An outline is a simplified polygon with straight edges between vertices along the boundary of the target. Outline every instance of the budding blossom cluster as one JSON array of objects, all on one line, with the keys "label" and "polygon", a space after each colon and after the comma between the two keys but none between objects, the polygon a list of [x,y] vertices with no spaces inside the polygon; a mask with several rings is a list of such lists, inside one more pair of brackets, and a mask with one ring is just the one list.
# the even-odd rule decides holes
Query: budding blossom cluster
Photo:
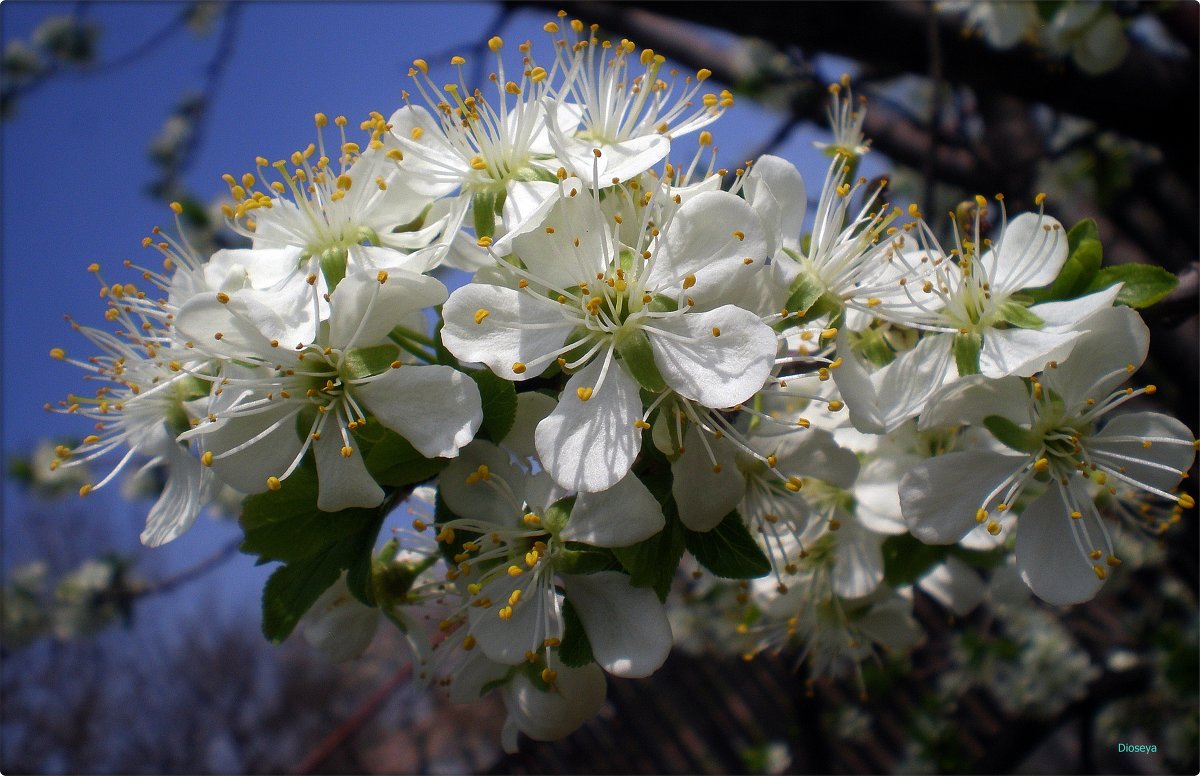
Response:
[{"label": "budding blossom cluster", "polygon": [[[514,59],[498,37],[488,42],[497,68],[480,87],[464,82],[464,58],[452,58],[459,79],[440,86],[424,60],[414,61],[403,107],[358,125],[316,114],[317,141],[283,160],[257,159],[254,172],[224,176],[232,197],[223,215],[250,245],[203,256],[156,228],[143,244],[162,255],[161,269],[140,267],[143,284],[101,282],[113,331],[72,324],[100,353],[82,359],[51,353],[88,371],[99,387],[57,407],[95,423],[78,447],[59,447],[54,467],[118,459],[92,491],[132,466],[160,468],[166,480],[141,539],[155,547],[183,534],[222,485],[245,494],[246,550],[286,564],[268,584],[263,617],[269,636],[282,639],[295,627],[339,659],[357,656],[385,617],[407,634],[421,675],[465,702],[498,689],[509,712],[504,745],[515,748],[518,731],[541,741],[568,735],[604,704],[606,676],[648,677],[664,662],[674,639],[664,602],[686,545],[685,566],[744,581],[734,601],[742,622],[729,636],[742,652],[790,648],[807,656],[814,674],[837,674],[871,656],[902,653],[920,640],[908,588],[885,583],[884,542],[905,534],[949,549],[928,583],[941,592],[982,586],[978,560],[1012,548],[1019,577],[1044,602],[1067,605],[1091,599],[1118,566],[1112,516],[1159,515],[1141,528],[1159,532],[1193,500],[1175,490],[1196,455],[1192,432],[1170,416],[1121,406],[1155,388],[1125,386],[1146,356],[1149,335],[1136,311],[1115,305],[1120,286],[1034,304],[1028,290],[1051,285],[1070,256],[1067,230],[1044,210],[1008,215],[1002,201],[977,200],[947,240],[911,206],[906,216],[852,174],[868,145],[860,134],[865,107],[844,82],[830,87],[834,138],[811,226],[806,229],[807,187],[794,165],[770,155],[745,165],[724,190],[708,126],[734,104],[731,93],[709,88],[709,72],[678,74],[660,56],[561,16],[547,25],[548,54],[525,42]],[[372,552],[383,517],[405,498],[416,517],[376,554]],[[287,597],[289,570],[300,567],[325,580],[325,593]],[[432,273],[445,266],[473,273],[453,291]]]}]

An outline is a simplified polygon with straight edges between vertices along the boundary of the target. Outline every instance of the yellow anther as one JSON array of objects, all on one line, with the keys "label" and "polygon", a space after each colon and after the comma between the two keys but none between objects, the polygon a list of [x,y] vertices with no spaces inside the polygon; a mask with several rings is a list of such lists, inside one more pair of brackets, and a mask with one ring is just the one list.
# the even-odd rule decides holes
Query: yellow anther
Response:
[{"label": "yellow anther", "polygon": [[1044,204],[1047,195],[1043,192],[1039,192],[1035,197],[1034,201],[1036,205],[1040,206]]},{"label": "yellow anther", "polygon": [[450,60],[450,64],[457,66],[466,64],[466,59],[461,56],[455,55]]},{"label": "yellow anther", "polygon": [[511,618],[513,611],[512,606],[505,606],[498,610],[498,617],[502,620],[507,621]]},{"label": "yellow anther", "polygon": [[527,369],[526,364],[519,362],[514,362],[511,368],[514,373],[519,375],[525,373]]},{"label": "yellow anther", "polygon": [[1106,559],[1107,566],[1114,567],[1121,565],[1121,560],[1114,555],[1109,555]]},{"label": "yellow anther", "polygon": [[689,289],[696,284],[696,278],[694,274],[689,274],[684,278],[682,286],[685,290]]},{"label": "yellow anther", "polygon": [[775,468],[778,462],[776,456],[772,454],[766,457],[766,461],[767,465],[771,468]]},{"label": "yellow anther", "polygon": [[881,299],[876,297],[872,297],[867,299],[867,305],[872,308],[877,306],[883,303]]},{"label": "yellow anther", "polygon": [[797,492],[802,488],[803,482],[799,477],[793,476],[788,478],[787,482],[785,484],[786,489],[791,492]]},{"label": "yellow anther", "polygon": [[1107,572],[1106,569],[1099,565],[1093,565],[1092,568],[1096,576],[1101,580],[1105,580],[1107,576]]},{"label": "yellow anther", "polygon": [[[319,112],[314,115],[314,122],[318,128],[322,128],[328,126],[328,117],[323,113]],[[260,166],[267,166],[265,159],[260,162]]]},{"label": "yellow anther", "polygon": [[514,564],[509,566],[507,570],[508,575],[512,577],[518,576],[523,573],[523,569],[519,566]]},{"label": "yellow anther", "polygon": [[490,311],[483,308],[479,308],[474,315],[474,320],[477,325],[482,324],[485,319],[490,315]]},{"label": "yellow anther", "polygon": [[50,349],[49,353],[50,357],[57,360],[61,360],[65,359],[66,355],[64,350],[58,347]]},{"label": "yellow anther", "polygon": [[634,423],[634,427],[640,430],[645,430],[651,428],[650,424],[644,420],[640,419],[636,419]]},{"label": "yellow anther", "polygon": [[531,550],[525,554],[525,560],[527,567],[531,568],[537,565],[540,558],[540,553],[536,550]]},{"label": "yellow anther", "polygon": [[351,457],[353,453],[353,448],[349,446],[343,446],[341,449],[341,453],[342,457],[347,458]]},{"label": "yellow anther", "polygon": [[589,400],[593,394],[593,387],[577,387],[577,395],[581,401],[585,402]]},{"label": "yellow anther", "polygon": [[416,531],[420,532],[424,532],[428,528],[428,524],[424,521],[419,518],[415,518],[412,522],[412,526]]},{"label": "yellow anther", "polygon": [[837,412],[844,408],[844,402],[837,400],[829,402],[828,409],[832,412]]},{"label": "yellow anther", "polygon": [[268,489],[272,491],[276,491],[280,490],[281,486],[281,482],[278,477],[271,476],[267,478],[266,482]]},{"label": "yellow anther", "polygon": [[713,137],[710,131],[705,130],[700,133],[699,138],[699,145],[706,147],[712,145],[713,141]]},{"label": "yellow anther", "polygon": [[837,336],[838,330],[837,328],[831,328],[833,327],[822,330],[820,334],[821,338],[826,339],[833,339]]},{"label": "yellow anther", "polygon": [[715,337],[719,337],[721,334],[719,327],[712,327],[712,335]]},{"label": "yellow anther", "polygon": [[471,168],[475,170],[487,170],[487,164],[483,157],[477,155],[471,159],[470,164]]},{"label": "yellow anther", "polygon": [[557,679],[557,672],[547,667],[542,670],[541,675],[542,680],[547,684],[551,684]]},{"label": "yellow anther", "polygon": [[537,515],[533,513],[527,513],[522,517],[523,522],[527,525],[534,527],[541,525],[541,518]]},{"label": "yellow anther", "polygon": [[1194,508],[1195,504],[1195,500],[1190,494],[1182,493],[1177,497],[1177,503],[1182,507],[1186,509]]},{"label": "yellow anther", "polygon": [[985,509],[981,508],[977,510],[975,515],[975,519],[977,523],[982,523],[986,521],[988,513]]},{"label": "yellow anther", "polygon": [[1049,467],[1049,462],[1047,458],[1043,457],[1038,459],[1034,464],[1033,468],[1035,472],[1041,473],[1046,471]]},{"label": "yellow anther", "polygon": [[183,210],[183,206],[178,202],[174,201],[169,204],[171,211],[177,215],[182,214]]},{"label": "yellow anther", "polygon": [[509,606],[515,606],[519,602],[521,595],[522,590],[518,589],[513,590],[508,599]]},{"label": "yellow anther", "polygon": [[497,52],[503,47],[503,40],[498,36],[494,36],[487,41],[488,48],[493,52]]},{"label": "yellow anther", "polygon": [[477,642],[476,638],[472,635],[468,634],[464,639],[461,646],[464,651],[470,651],[476,646]]},{"label": "yellow anther", "polygon": [[552,22],[547,22],[543,27],[544,31],[551,34],[559,32],[559,27],[556,23]]},{"label": "yellow anther", "polygon": [[993,521],[988,522],[986,529],[988,533],[994,536],[999,534],[1001,530],[1001,527],[999,523],[993,520]]},{"label": "yellow anther", "polygon": [[1070,512],[1070,517],[1073,519],[1081,519],[1083,515],[1080,511],[1075,510]]},{"label": "yellow anther", "polygon": [[705,68],[697,71],[696,76],[697,81],[703,81],[708,79],[712,74],[711,70]]},{"label": "yellow anther", "polygon": [[93,485],[89,484],[81,485],[78,492],[81,497],[86,496],[93,490]]},{"label": "yellow anther", "polygon": [[212,451],[205,451],[201,457],[201,461],[204,466],[211,466],[214,457]]}]

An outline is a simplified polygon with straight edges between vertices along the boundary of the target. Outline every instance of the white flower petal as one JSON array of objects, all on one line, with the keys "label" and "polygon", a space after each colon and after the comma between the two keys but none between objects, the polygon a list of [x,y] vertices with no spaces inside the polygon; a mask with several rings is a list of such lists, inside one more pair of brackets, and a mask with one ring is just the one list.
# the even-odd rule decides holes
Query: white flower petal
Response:
[{"label": "white flower petal", "polygon": [[313,443],[318,475],[319,489],[317,506],[321,511],[333,512],[356,507],[370,508],[379,505],[384,500],[384,492],[367,471],[361,452],[353,436],[348,434],[352,455],[343,456],[345,440],[333,425],[341,420],[330,417],[325,424],[321,437]]},{"label": "white flower petal", "polygon": [[594,282],[596,273],[608,270],[610,261],[616,258],[617,249],[607,237],[604,217],[595,199],[578,178],[569,178],[558,185],[567,195],[556,197],[540,228],[518,236],[512,242],[512,249],[522,260],[535,277],[561,290],[586,282]]},{"label": "white flower petal", "polygon": [[354,393],[383,424],[408,440],[425,457],[454,457],[460,449],[472,440],[482,421],[481,399],[474,380],[451,367],[439,365],[411,365],[386,372],[367,383],[354,386]]},{"label": "white flower petal", "polygon": [[[516,526],[521,517],[523,503],[518,503],[525,498],[525,476],[512,462],[504,450],[486,441],[477,440],[464,447],[439,476],[440,494],[455,515],[501,526]],[[487,466],[491,477],[498,478],[495,484],[473,476],[481,465]],[[513,493],[515,501],[507,496],[499,481],[503,481]]]},{"label": "white flower petal", "polygon": [[581,493],[577,498],[568,525],[560,532],[560,538],[569,541],[577,541],[600,547],[623,547],[632,545],[649,538],[660,532],[665,527],[665,519],[660,505],[642,482],[631,472],[611,488],[597,493]]},{"label": "white flower petal", "polygon": [[806,210],[807,200],[803,178],[797,168],[789,162],[773,155],[762,155],[746,173],[743,186],[747,202],[759,215],[762,220],[772,255],[784,248],[797,251]]},{"label": "white flower petal", "polygon": [[1123,284],[1119,283],[1100,291],[1073,299],[1062,301],[1045,303],[1031,306],[1029,310],[1044,321],[1044,330],[1082,329],[1081,324],[1093,314],[1112,306]]},{"label": "white flower petal", "polygon": [[[560,621],[557,616],[546,616],[559,610],[553,586],[542,584],[531,586],[530,570],[516,577],[501,573],[484,586],[479,597],[491,599],[492,603],[489,607],[470,606],[468,610],[471,633],[489,659],[508,665],[518,665],[526,660],[526,652],[541,645],[545,638],[552,636],[561,638],[561,632],[547,633],[546,626],[550,622],[553,629]],[[504,620],[498,615],[518,588],[522,591],[516,604],[511,606],[511,616]]]},{"label": "white flower petal", "polygon": [[141,543],[149,547],[158,547],[175,539],[191,527],[207,499],[211,476],[197,459],[189,453],[187,447],[170,440],[164,451],[164,461],[167,477],[162,492],[148,514],[146,525],[140,536]]},{"label": "white flower petal", "polygon": [[[1096,434],[1086,439],[1084,445],[1094,461],[1113,469],[1120,467],[1121,473],[1140,483],[1166,491],[1176,487],[1196,456],[1193,433],[1180,421],[1164,414],[1149,412],[1138,412],[1116,416]],[[1142,441],[1148,438],[1157,440],[1172,439],[1177,442],[1151,441],[1147,448]]]},{"label": "white flower petal", "polygon": [[982,601],[986,593],[986,588],[978,572],[955,557],[949,556],[944,562],[937,565],[918,581],[917,586],[959,617],[965,616],[975,609]]},{"label": "white flower petal", "polygon": [[1018,328],[1000,329],[991,328],[986,331],[983,337],[979,367],[982,374],[990,378],[999,378],[1011,375],[1026,377],[1041,371],[1048,362],[1065,360],[1082,332],[1056,332],[1043,330]]},{"label": "white flower petal", "polygon": [[374,345],[385,339],[390,331],[413,311],[439,304],[446,300],[447,292],[444,285],[434,278],[400,270],[389,271],[385,282],[380,283],[377,274],[364,271],[347,274],[330,296],[329,342],[337,347]]},{"label": "white flower petal", "polygon": [[486,364],[495,374],[509,380],[518,381],[535,377],[553,363],[552,359],[545,360],[541,366],[516,374],[511,367],[517,363],[528,364],[561,347],[574,327],[574,323],[566,318],[556,302],[533,294],[493,285],[471,284],[455,290],[443,308],[444,326],[441,334],[443,343],[457,357],[465,362]]},{"label": "white flower petal", "polygon": [[952,544],[958,541],[977,524],[976,514],[992,491],[1027,462],[1024,456],[1009,456],[987,451],[954,452],[928,459],[914,467],[900,482],[900,497],[904,517],[914,537],[927,544]]},{"label": "white flower petal", "polygon": [[847,407],[851,423],[860,432],[879,434],[892,432],[910,418],[920,413],[949,374],[951,339],[948,335],[925,336],[913,349],[901,353],[894,361],[873,373],[868,372],[867,363],[850,349],[847,333],[839,332],[839,353],[845,353],[841,367],[830,371]]},{"label": "white flower petal", "polygon": [[997,239],[998,250],[989,252],[981,258],[990,271],[992,293],[1003,296],[1020,289],[1046,285],[1055,279],[1068,257],[1068,245],[1066,232],[1054,217],[1034,213],[1022,213],[1010,221]]},{"label": "white flower petal", "polygon": [[[628,473],[640,448],[640,431],[633,424],[641,415],[641,401],[637,384],[614,359],[610,364],[603,385],[596,387],[605,358],[597,356],[590,364],[570,378],[555,410],[539,424],[535,433],[535,444],[543,466],[562,487],[575,491],[596,492],[612,487]],[[585,395],[590,389],[591,394],[585,402],[581,397],[581,390]]]},{"label": "white flower petal", "polygon": [[627,576],[617,571],[605,571],[587,575],[561,575],[566,594],[580,618],[598,664],[613,675],[629,678],[642,678],[650,675],[662,665],[671,649],[672,632],[664,609],[653,589],[632,587]]},{"label": "white flower petal", "polygon": [[305,640],[311,645],[322,651],[332,662],[344,662],[358,658],[367,649],[375,635],[380,617],[379,611],[363,604],[353,597],[346,584],[344,572],[341,578],[318,597],[302,620],[300,630]]},{"label": "white flower petal", "polygon": [[[738,468],[733,448],[728,442],[707,436],[694,425],[690,425],[684,435],[684,451],[672,464],[672,493],[677,506],[680,519],[689,530],[704,532],[712,530],[732,511],[737,508],[746,492],[745,478]],[[710,448],[720,471],[714,471],[714,462],[707,452]]]},{"label": "white flower petal", "polygon": [[860,598],[873,592],[883,580],[883,559],[881,546],[884,537],[861,527],[856,518],[838,509],[837,516],[841,523],[836,535],[835,560],[831,577],[834,593],[844,598]]},{"label": "white flower petal", "polygon": [[712,408],[730,407],[746,400],[762,388],[774,364],[776,341],[774,332],[754,314],[730,304],[707,312],[689,313],[646,323],[643,328],[650,342],[655,362],[667,384],[682,396]]},{"label": "white flower petal", "polygon": [[918,427],[921,431],[942,427],[956,427],[962,425],[981,425],[985,417],[995,415],[1005,418],[1019,425],[1029,425],[1031,399],[1024,381],[1016,375],[993,380],[983,375],[971,375],[945,385],[930,398],[926,410],[922,413]]},{"label": "white flower petal", "polygon": [[1052,487],[1025,509],[1018,521],[1015,554],[1022,578],[1038,598],[1055,605],[1067,605],[1084,602],[1093,598],[1104,583],[1092,570],[1092,562],[1078,550],[1072,531],[1072,520],[1066,512],[1056,487]]},{"label": "white flower petal", "polygon": [[1068,413],[1081,409],[1088,398],[1100,401],[1130,376],[1127,367],[1132,366],[1135,371],[1145,359],[1149,345],[1149,330],[1136,312],[1128,307],[1105,308],[1091,317],[1083,324],[1089,331],[1078,339],[1070,356],[1056,368],[1045,370],[1041,378],[1044,385],[1060,395],[1064,400]]},{"label": "white flower petal", "polygon": [[536,687],[526,675],[518,673],[504,689],[503,696],[509,716],[505,724],[506,746],[511,745],[512,751],[516,751],[516,737],[509,730],[510,724],[536,741],[551,741],[563,738],[577,729],[600,710],[606,698],[606,680],[603,671],[593,663],[579,668],[570,668],[554,662],[554,669],[557,674],[553,687],[547,692]]},{"label": "white flower petal", "polygon": [[695,301],[698,309],[714,306],[741,295],[768,258],[766,237],[759,217],[743,198],[721,191],[700,193],[684,203],[675,214],[666,233],[666,240],[653,260],[653,266],[645,285],[648,289],[677,295],[681,300],[684,294],[682,285],[689,276],[694,276],[695,282],[685,293]]},{"label": "white flower petal", "polygon": [[518,393],[516,415],[512,428],[502,441],[503,445],[522,458],[536,458],[535,435],[537,425],[555,409],[557,403],[552,397],[537,391]]}]

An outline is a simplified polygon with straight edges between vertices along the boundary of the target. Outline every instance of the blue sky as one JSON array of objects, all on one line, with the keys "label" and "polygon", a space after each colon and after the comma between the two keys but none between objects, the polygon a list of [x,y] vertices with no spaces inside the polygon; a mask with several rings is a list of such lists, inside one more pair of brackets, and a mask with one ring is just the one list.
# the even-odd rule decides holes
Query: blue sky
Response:
[{"label": "blue sky", "polygon": [[[156,223],[170,228],[171,212],[143,191],[156,172],[145,150],[184,91],[200,89],[220,34],[220,28],[203,38],[183,29],[145,57],[123,67],[50,78],[18,103],[16,118],[3,123],[3,450],[6,455],[30,449],[39,438],[87,434],[81,419],[44,413],[42,405],[84,388],[80,369],[48,358],[52,346],[86,358],[90,346],[63,322],[65,312],[84,323],[101,324],[103,308],[87,264],[100,262],[109,282],[134,279],[120,265],[124,258],[150,262],[139,242]],[[185,177],[189,186],[205,200],[227,192],[219,175],[251,169],[256,155],[279,159],[313,140],[313,113],[346,114],[354,125],[372,109],[388,115],[400,105],[410,63],[415,57],[427,57],[434,66],[492,34],[501,9],[489,4],[255,3],[244,5],[230,60],[207,116],[203,145]],[[168,23],[182,6],[168,3],[85,3],[86,17],[102,26],[98,62],[116,60]],[[743,99],[713,128],[723,165],[734,166],[771,134],[782,119]],[[47,17],[72,12],[75,3],[6,2],[0,8],[4,42],[25,39]],[[819,188],[827,159],[810,145],[821,133],[802,127],[779,152],[800,166],[811,189]],[[541,26],[551,15],[546,11],[521,11],[498,32],[509,41],[545,41]],[[233,529],[225,525],[187,535],[163,552],[185,564]],[[20,512],[22,496],[6,483],[6,560],[19,543],[10,518]],[[117,506],[108,497],[89,510],[144,513],[145,505]],[[130,520],[121,519],[121,531],[129,530]],[[837,77],[836,62],[825,76]]]}]

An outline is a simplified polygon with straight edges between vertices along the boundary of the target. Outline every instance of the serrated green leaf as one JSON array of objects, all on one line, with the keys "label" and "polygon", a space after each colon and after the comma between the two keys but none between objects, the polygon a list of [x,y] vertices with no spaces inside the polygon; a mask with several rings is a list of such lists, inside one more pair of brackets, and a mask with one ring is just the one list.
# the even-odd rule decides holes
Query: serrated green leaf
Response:
[{"label": "serrated green leaf", "polygon": [[342,368],[345,373],[352,378],[359,378],[381,373],[391,368],[391,364],[396,361],[400,351],[397,346],[389,344],[382,344],[363,348],[353,348],[345,353]]},{"label": "serrated green leaf", "polygon": [[980,358],[982,347],[982,338],[980,334],[972,332],[967,334],[956,334],[953,343],[954,356],[959,375],[963,377],[980,372]]},{"label": "serrated green leaf", "polygon": [[701,565],[717,577],[732,579],[747,579],[758,578],[770,573],[771,568],[769,560],[749,532],[737,510],[731,512],[714,528],[707,532],[697,532],[684,528],[685,547]]},{"label": "serrated green leaf", "polygon": [[1103,268],[1096,275],[1083,293],[1091,293],[1105,289],[1119,282],[1124,284],[1117,295],[1116,302],[1137,309],[1148,307],[1160,301],[1174,290],[1178,285],[1178,279],[1170,272],[1160,267],[1152,265],[1130,263]]},{"label": "serrated green leaf", "polygon": [[673,500],[669,499],[662,505],[666,523],[663,530],[654,536],[639,543],[627,547],[611,549],[629,575],[632,586],[654,589],[660,599],[665,600],[684,550],[684,528],[677,515],[677,510]]},{"label": "serrated green leaf", "polygon": [[934,565],[944,559],[949,552],[949,547],[944,545],[926,545],[907,533],[889,537],[882,543],[882,552],[884,560],[884,580],[890,587],[895,587],[913,584],[919,579]]},{"label": "serrated green leaf", "polygon": [[468,373],[477,384],[480,393],[483,415],[479,436],[497,444],[501,442],[511,429],[516,417],[517,399],[514,384],[487,370],[481,370]]},{"label": "serrated green leaf", "polygon": [[579,668],[594,662],[594,658],[591,645],[580,619],[569,599],[564,599],[562,612],[564,628],[562,641],[558,651],[559,658],[566,667]]},{"label": "serrated green leaf", "polygon": [[337,581],[341,573],[337,546],[331,546],[321,553],[277,569],[268,580],[264,588],[262,600],[262,629],[265,636],[273,643],[279,643],[288,637],[300,619],[322,593]]},{"label": "serrated green leaf", "polygon": [[449,463],[449,459],[437,458],[426,458],[413,448],[408,441],[389,430],[365,453],[364,462],[369,472],[380,485],[397,487],[420,483],[430,479],[444,469]]}]

